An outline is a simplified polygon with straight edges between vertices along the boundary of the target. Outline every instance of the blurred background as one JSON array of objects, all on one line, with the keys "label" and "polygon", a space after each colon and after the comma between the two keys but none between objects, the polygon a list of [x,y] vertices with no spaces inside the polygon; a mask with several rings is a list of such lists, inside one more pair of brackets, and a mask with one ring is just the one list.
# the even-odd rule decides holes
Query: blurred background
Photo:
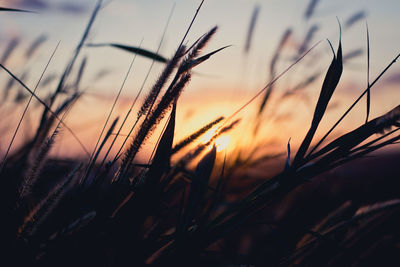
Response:
[{"label": "blurred background", "polygon": [[[255,95],[271,80],[279,74],[316,43],[322,40],[308,55],[277,82],[261,113],[260,106],[265,94],[258,98],[237,115],[242,121],[226,138],[227,151],[256,144],[269,153],[285,152],[289,137],[294,148],[302,140],[309,125],[324,76],[332,58],[332,51],[327,38],[336,51],[339,41],[338,19],[342,27],[342,42],[345,61],[343,76],[318,134],[323,134],[367,86],[367,21],[370,35],[370,78],[371,82],[390,63],[400,50],[399,16],[400,2],[396,0],[355,0],[351,1],[305,0],[206,0],[187,38],[189,45],[215,25],[220,26],[217,34],[204,51],[206,53],[227,45],[231,46],[217,54],[196,69],[191,82],[178,102],[176,142],[219,116],[229,116]],[[16,8],[33,11],[35,13],[5,12],[0,15],[0,60],[30,87],[34,87],[45,65],[59,41],[60,45],[37,92],[44,100],[55,88],[57,79],[64,69],[81,37],[97,0],[8,0],[0,2],[1,7]],[[105,1],[90,33],[87,43],[94,44],[116,43],[143,48],[156,52],[167,24],[165,36],[158,53],[167,58],[171,57],[179,44],[200,2],[196,0],[161,0],[147,1],[113,0]],[[78,72],[79,66],[84,60],[86,65],[79,87],[86,92],[68,116],[67,121],[89,150],[94,147],[101,129],[134,55],[115,47],[84,47],[74,73]],[[0,112],[3,122],[0,129],[5,141],[0,148],[5,149],[28,99],[28,95],[2,71],[0,72],[1,100]],[[151,59],[138,56],[135,61],[112,117],[125,114],[144,83],[141,101],[163,68],[164,63],[155,63],[148,80],[143,82],[152,63]],[[400,79],[400,65],[395,64],[372,89],[371,118],[378,116],[398,105],[400,98],[397,90]],[[64,132],[52,152],[63,157],[74,157],[83,153],[68,132]],[[332,136],[365,123],[366,105],[364,99]],[[36,103],[31,106],[28,117],[24,122],[18,140],[18,145],[33,133],[41,107]],[[147,143],[149,148],[153,147],[159,134],[158,130]],[[148,158],[147,150],[139,156]]]}]

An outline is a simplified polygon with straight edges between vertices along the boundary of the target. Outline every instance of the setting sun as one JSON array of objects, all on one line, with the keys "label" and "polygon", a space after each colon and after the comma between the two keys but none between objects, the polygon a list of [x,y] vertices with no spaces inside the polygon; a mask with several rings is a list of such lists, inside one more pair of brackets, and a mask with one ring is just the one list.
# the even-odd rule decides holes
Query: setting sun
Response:
[{"label": "setting sun", "polygon": [[222,135],[215,140],[215,144],[217,148],[217,152],[219,152],[227,148],[230,142],[230,138],[231,139],[229,135]]}]

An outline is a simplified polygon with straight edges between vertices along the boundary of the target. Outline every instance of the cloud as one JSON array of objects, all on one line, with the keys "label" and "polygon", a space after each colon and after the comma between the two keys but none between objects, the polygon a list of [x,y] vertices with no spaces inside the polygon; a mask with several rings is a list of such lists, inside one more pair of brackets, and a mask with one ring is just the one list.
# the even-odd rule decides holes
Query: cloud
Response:
[{"label": "cloud", "polygon": [[29,8],[37,10],[45,10],[49,8],[49,4],[47,3],[43,0],[21,0],[19,3],[20,6],[25,8]]},{"label": "cloud", "polygon": [[385,80],[386,83],[393,84],[400,84],[400,72],[398,72],[396,73],[391,75],[387,78]]},{"label": "cloud", "polygon": [[11,6],[16,7],[22,8],[35,11],[55,11],[63,13],[72,14],[80,14],[84,13],[88,10],[88,6],[80,3],[66,0],[60,3],[55,4],[48,0],[20,0],[18,1],[6,1],[6,4]]},{"label": "cloud", "polygon": [[88,9],[88,7],[80,4],[72,3],[68,2],[64,2],[54,7],[58,10],[64,13],[79,14],[85,13]]}]

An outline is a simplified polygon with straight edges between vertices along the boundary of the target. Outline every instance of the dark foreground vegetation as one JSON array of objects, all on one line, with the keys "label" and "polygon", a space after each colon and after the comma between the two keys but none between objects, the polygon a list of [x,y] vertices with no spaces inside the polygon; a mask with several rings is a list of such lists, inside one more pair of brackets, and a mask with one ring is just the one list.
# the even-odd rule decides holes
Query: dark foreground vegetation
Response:
[{"label": "dark foreground vegetation", "polygon": [[[311,49],[307,39],[299,51],[299,55],[285,71],[279,74],[274,67],[290,31],[284,33],[271,67],[271,81],[256,96],[230,116],[217,118],[180,142],[174,140],[176,115],[179,96],[184,88],[188,86],[194,68],[225,48],[207,53],[203,52],[217,31],[216,26],[191,45],[186,45],[185,36],[174,55],[169,59],[141,48],[113,44],[104,44],[164,63],[165,67],[148,93],[135,118],[131,130],[115,156],[112,148],[132,110],[125,115],[112,120],[113,110],[111,110],[93,152],[87,152],[87,158],[72,160],[48,157],[60,131],[66,131],[80,141],[64,121],[73,105],[85,92],[79,89],[79,81],[84,68],[84,61],[78,69],[77,81],[70,85],[66,80],[75,69],[80,54],[101,5],[101,0],[94,11],[84,34],[56,87],[46,100],[36,94],[37,87],[30,88],[4,64],[0,68],[17,84],[24,89],[26,112],[32,100],[38,102],[43,109],[32,140],[12,150],[13,140],[4,153],[0,171],[0,206],[2,214],[1,239],[4,266],[140,266],[146,264],[170,266],[236,266],[240,265],[269,266],[367,266],[398,266],[400,235],[398,226],[400,222],[399,170],[397,166],[400,156],[395,153],[374,153],[372,158],[364,158],[369,154],[399,141],[400,105],[376,118],[369,118],[370,90],[399,57],[394,58],[375,80],[371,81],[361,95],[325,136],[316,140],[316,133],[342,75],[344,58],[340,40],[323,80],[320,91],[308,131],[297,151],[293,153],[289,142],[283,155],[252,157],[239,153],[226,155],[224,162],[217,162],[216,138],[233,129],[239,122],[238,113],[257,97],[261,96],[260,114],[268,106],[275,82],[305,57]],[[367,118],[362,125],[334,138],[326,139],[363,97],[367,99]],[[166,122],[149,164],[138,164],[135,158],[145,142],[159,125]],[[197,139],[214,125],[218,127],[208,142],[198,144]],[[246,49],[250,47],[251,34],[257,15],[255,10],[250,28]],[[311,77],[300,84],[304,87],[316,78]],[[305,16],[311,16],[309,10],[317,2],[312,0]],[[262,117],[258,116],[254,132],[258,129]],[[16,9],[1,8],[0,11],[12,12]],[[250,173],[256,173],[257,179],[252,179]]]}]

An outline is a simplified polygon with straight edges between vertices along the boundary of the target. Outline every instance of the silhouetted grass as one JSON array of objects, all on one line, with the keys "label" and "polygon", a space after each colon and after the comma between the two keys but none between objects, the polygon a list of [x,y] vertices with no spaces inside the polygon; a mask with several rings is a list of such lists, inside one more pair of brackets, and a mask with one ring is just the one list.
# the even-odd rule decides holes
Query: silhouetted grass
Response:
[{"label": "silhouetted grass", "polygon": [[[290,138],[283,153],[258,154],[260,147],[256,142],[252,146],[240,147],[233,153],[225,153],[223,162],[219,161],[216,142],[218,138],[233,130],[241,121],[238,114],[265,93],[253,123],[263,123],[262,112],[276,82],[304,59],[320,42],[312,46],[312,38],[317,26],[310,26],[303,43],[293,49],[298,56],[294,61],[284,62],[283,50],[294,30],[289,29],[284,33],[269,66],[270,81],[253,96],[228,116],[215,119],[180,141],[176,142],[176,121],[181,93],[190,85],[193,69],[206,61],[228,46],[209,52],[204,52],[219,28],[214,27],[191,44],[183,44],[204,2],[200,4],[174,55],[168,60],[140,106],[135,120],[128,125],[130,130],[114,155],[111,150],[128,119],[147,80],[148,74],[116,134],[111,138],[118,124],[119,115],[108,125],[132,65],[133,60],[108,114],[93,151],[89,153],[74,131],[64,122],[68,113],[85,92],[79,83],[85,74],[87,58],[83,58],[77,69],[75,81],[68,85],[67,80],[73,72],[94,20],[102,5],[100,0],[94,10],[79,44],[49,98],[43,101],[36,90],[46,71],[46,66],[35,88],[31,90],[19,77],[6,67],[7,60],[16,45],[8,49],[1,67],[17,84],[21,85],[29,98],[4,157],[0,171],[0,206],[3,216],[2,236],[1,241],[5,248],[2,262],[18,266],[140,266],[146,264],[166,266],[233,266],[240,265],[263,266],[303,266],[385,264],[397,258],[399,238],[398,224],[400,220],[398,181],[386,180],[395,186],[384,186],[385,191],[374,198],[357,199],[360,189],[345,195],[347,186],[339,183],[339,178],[330,176],[329,172],[350,162],[347,168],[370,153],[400,142],[400,105],[380,116],[369,120],[370,90],[400,56],[396,56],[371,84],[369,80],[369,32],[367,54],[367,87],[323,137],[316,135],[342,77],[344,58],[342,51],[342,33],[339,34],[339,44],[325,75],[307,133],[297,149]],[[74,159],[69,161],[49,156],[49,152],[57,141],[61,129],[68,131],[87,153],[88,159]],[[29,139],[17,149],[11,149],[15,137],[33,98],[37,99],[43,109],[37,128]],[[367,121],[328,141],[328,137],[362,98],[367,93]],[[322,72],[319,70],[304,76],[278,98],[278,102],[315,84]],[[137,157],[148,139],[164,121],[165,125],[154,147],[148,163],[139,163]],[[128,47],[130,52],[147,57],[153,61],[162,61],[158,51],[149,53],[140,47]],[[29,46],[26,56],[28,60],[46,39],[41,36]],[[318,1],[311,1],[304,16],[308,21],[315,12]],[[327,196],[329,190],[319,192],[324,186],[332,190],[343,187],[340,196]],[[364,13],[355,15],[346,22],[346,28],[359,21]],[[198,143],[198,138],[214,127],[216,128],[209,139]],[[257,14],[253,16],[253,22],[247,40],[246,51],[250,52],[250,41]],[[278,171],[265,166],[273,160],[280,160]],[[283,71],[278,72],[277,63],[288,63]],[[65,96],[58,107],[54,107],[61,94]],[[251,180],[252,173],[256,173],[261,179]],[[382,180],[384,170],[380,170],[376,176]],[[110,142],[104,157],[99,157]],[[7,92],[12,90],[12,85],[6,85]],[[109,154],[113,160],[105,164]]]}]

